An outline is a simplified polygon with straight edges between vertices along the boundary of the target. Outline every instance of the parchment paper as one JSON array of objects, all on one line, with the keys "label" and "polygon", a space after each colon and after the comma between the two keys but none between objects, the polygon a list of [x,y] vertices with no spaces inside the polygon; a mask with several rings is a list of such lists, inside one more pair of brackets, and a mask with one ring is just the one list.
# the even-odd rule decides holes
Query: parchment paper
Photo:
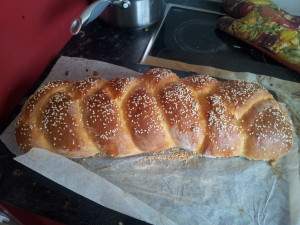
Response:
[{"label": "parchment paper", "polygon": [[[252,161],[238,157],[218,159],[205,158],[192,155],[181,160],[161,160],[163,156],[168,156],[169,152],[159,155],[148,155],[129,157],[121,159],[114,159],[94,157],[78,160],[71,160],[40,149],[34,149],[28,153],[17,157],[16,160],[60,184],[100,204],[153,224],[274,224],[287,224],[296,225],[300,224],[300,197],[298,143],[295,133],[295,141],[292,150],[284,157],[278,160],[281,167],[270,166],[266,161]],[[76,80],[86,76],[98,76],[110,78],[118,76],[137,76],[137,73],[124,68],[97,61],[62,57],[53,68],[47,80],[64,79]],[[19,156],[14,138],[13,131],[14,124],[10,125],[0,138],[7,145],[10,150]],[[254,74],[247,74],[247,78],[253,79]]]}]

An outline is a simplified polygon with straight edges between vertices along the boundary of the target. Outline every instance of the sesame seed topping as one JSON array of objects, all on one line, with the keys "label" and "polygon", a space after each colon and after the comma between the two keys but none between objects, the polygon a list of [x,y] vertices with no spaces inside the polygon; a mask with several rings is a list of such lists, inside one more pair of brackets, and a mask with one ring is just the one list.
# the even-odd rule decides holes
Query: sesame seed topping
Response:
[{"label": "sesame seed topping", "polygon": [[282,113],[279,104],[270,104],[266,103],[263,107],[260,108],[260,112],[255,115],[251,120],[247,121],[247,131],[250,136],[255,136],[260,144],[262,151],[270,150],[269,146],[273,146],[275,143],[278,148],[274,149],[272,148],[274,154],[281,151],[286,148],[292,144],[292,126],[286,115]]},{"label": "sesame seed topping", "polygon": [[171,71],[171,70],[159,68],[155,68],[150,70],[145,74],[150,74],[154,75],[150,78],[156,82],[158,82],[168,77],[172,76],[176,76],[176,74]]},{"label": "sesame seed topping", "polygon": [[118,108],[114,100],[111,99],[103,89],[99,89],[94,93],[84,100],[86,107],[82,113],[86,113],[87,117],[86,123],[89,129],[93,130],[92,134],[96,137],[102,139],[99,141],[106,141],[117,134],[121,126],[123,126],[120,120],[120,117],[118,112]]},{"label": "sesame seed topping", "polygon": [[[206,151],[204,155],[218,156],[238,155],[240,150],[245,152],[242,148],[252,143],[257,154],[276,158],[280,153],[289,150],[293,140],[293,128],[288,116],[281,107],[263,87],[258,84],[244,81],[229,81],[221,82],[207,75],[198,75],[180,79],[171,70],[156,68],[147,72],[139,78],[118,77],[108,81],[95,78],[88,78],[79,82],[61,81],[51,82],[43,86],[32,96],[28,100],[24,107],[25,111],[16,125],[16,135],[23,139],[19,145],[23,149],[31,148],[34,143],[46,141],[46,146],[52,145],[53,149],[59,153],[65,150],[78,150],[85,152],[89,146],[104,149],[106,155],[123,156],[127,146],[136,145],[134,150],[128,150],[129,154],[133,152],[165,150],[162,147],[181,147],[187,150],[199,148],[204,138],[205,140],[200,152]],[[175,159],[189,159],[190,154],[176,155]],[[41,133],[42,138],[36,141],[35,133]],[[173,155],[169,159],[173,159]]]},{"label": "sesame seed topping", "polygon": [[126,110],[125,114],[127,115],[131,125],[134,133],[136,134],[163,133],[163,127],[161,122],[162,118],[155,98],[150,96],[144,88],[139,88],[133,92],[126,104]]},{"label": "sesame seed topping", "polygon": [[[79,141],[80,137],[77,134],[77,128],[79,125],[75,119],[76,113],[76,108],[75,103],[66,91],[62,91],[54,94],[49,100],[42,112],[42,118],[41,122],[43,131],[47,137],[51,140],[51,143],[59,148],[70,150],[69,145],[74,141],[76,145],[71,145],[75,148],[71,150],[80,149],[74,146],[79,145]],[[70,143],[65,140],[73,140]]]},{"label": "sesame seed topping", "polygon": [[189,83],[193,85],[193,87],[199,90],[204,86],[209,85],[209,84],[217,82],[218,81],[214,78],[208,75],[197,75],[193,76],[190,76],[183,79],[183,81],[187,81]]},{"label": "sesame seed topping", "polygon": [[256,83],[244,81],[242,80],[235,80],[233,81],[223,82],[219,89],[221,94],[230,105],[236,106],[237,109],[240,105],[241,105],[245,104],[248,100],[254,96],[254,93],[260,90],[265,90],[263,87]]},{"label": "sesame seed topping", "polygon": [[108,84],[109,85],[116,91],[121,93],[125,93],[127,85],[128,85],[134,80],[136,79],[132,77],[117,77],[119,78],[115,78],[109,81]]},{"label": "sesame seed topping", "polygon": [[52,81],[54,82],[50,82],[40,87],[27,101],[25,106],[28,111],[28,112],[32,113],[34,110],[36,106],[36,102],[48,91],[52,89],[56,88],[65,84],[67,83],[64,81]]},{"label": "sesame seed topping", "polygon": [[166,119],[169,120],[170,124],[173,126],[177,125],[181,125],[176,128],[182,132],[193,131],[197,133],[200,131],[199,124],[199,105],[195,98],[193,94],[184,84],[176,82],[177,83],[171,83],[163,88],[160,96],[163,110],[166,115]]},{"label": "sesame seed topping", "polygon": [[[241,134],[242,130],[240,126],[238,126],[236,121],[227,108],[226,104],[221,96],[216,94],[212,94],[214,95],[208,96],[208,98],[211,104],[211,110],[207,111],[208,119],[208,127],[210,131],[209,136],[211,142],[216,144],[216,150],[219,151],[226,149],[231,151],[238,147],[235,143],[237,137],[241,136],[236,134]],[[220,145],[220,147],[217,146]]]}]

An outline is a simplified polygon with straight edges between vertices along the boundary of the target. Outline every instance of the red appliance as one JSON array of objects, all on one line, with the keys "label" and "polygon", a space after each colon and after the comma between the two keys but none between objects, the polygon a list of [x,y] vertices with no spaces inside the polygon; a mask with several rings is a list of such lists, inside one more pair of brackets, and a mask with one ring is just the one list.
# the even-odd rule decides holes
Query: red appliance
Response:
[{"label": "red appliance", "polygon": [[0,3],[0,21],[1,26],[0,45],[0,124],[4,121],[16,105],[38,78],[42,74],[49,64],[58,54],[71,37],[69,29],[72,21],[77,16],[87,7],[89,2],[86,0],[33,0],[26,1],[16,0],[2,0]]}]

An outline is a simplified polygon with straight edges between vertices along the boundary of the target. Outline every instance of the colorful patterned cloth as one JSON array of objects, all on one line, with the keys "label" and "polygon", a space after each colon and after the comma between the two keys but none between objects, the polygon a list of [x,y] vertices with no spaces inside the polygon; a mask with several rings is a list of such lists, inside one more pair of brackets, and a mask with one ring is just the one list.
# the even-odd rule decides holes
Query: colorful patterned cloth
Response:
[{"label": "colorful patterned cloth", "polygon": [[221,17],[217,23],[217,27],[223,31],[228,33],[238,38],[259,49],[284,65],[300,73],[300,17],[292,15],[282,10],[274,3],[268,0],[224,0],[224,10],[232,17],[227,16]]}]

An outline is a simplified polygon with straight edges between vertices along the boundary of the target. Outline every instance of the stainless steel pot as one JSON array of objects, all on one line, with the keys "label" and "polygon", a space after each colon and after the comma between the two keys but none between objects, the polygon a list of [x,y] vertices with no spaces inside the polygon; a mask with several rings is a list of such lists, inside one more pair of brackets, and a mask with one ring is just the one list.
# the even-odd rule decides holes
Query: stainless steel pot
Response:
[{"label": "stainless steel pot", "polygon": [[103,21],[113,26],[128,28],[143,28],[151,26],[162,18],[165,9],[165,5],[164,0],[99,0],[94,2],[83,12],[81,16],[75,19],[72,24],[70,30],[73,35],[77,34],[81,28],[91,22],[95,19],[100,16]]},{"label": "stainless steel pot", "polygon": [[113,26],[123,27],[130,28],[143,28],[148,27],[152,25],[162,18],[164,12],[165,6],[163,0],[130,0],[131,4],[129,8],[125,9],[121,7],[117,7],[113,5],[108,6],[105,10],[100,17],[103,21]]}]

